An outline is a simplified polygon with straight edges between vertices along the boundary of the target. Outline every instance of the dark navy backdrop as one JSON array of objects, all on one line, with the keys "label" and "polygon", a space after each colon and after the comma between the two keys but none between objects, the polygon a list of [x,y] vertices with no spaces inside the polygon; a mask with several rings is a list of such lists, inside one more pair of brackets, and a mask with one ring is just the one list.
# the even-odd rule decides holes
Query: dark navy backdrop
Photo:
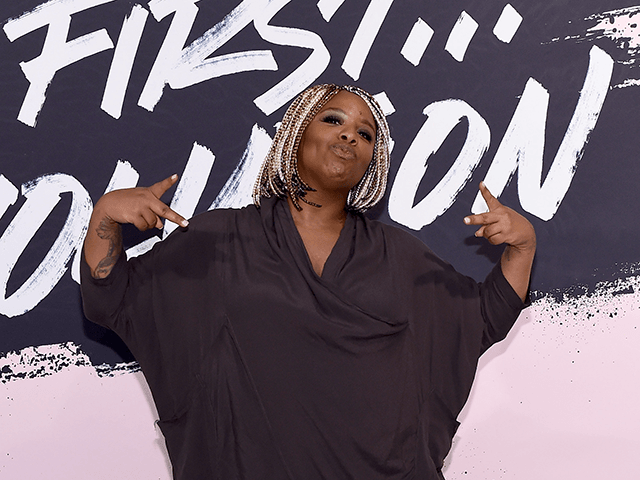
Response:
[{"label": "dark navy backdrop", "polygon": [[[434,101],[463,99],[488,123],[492,141],[471,179],[450,209],[416,234],[459,270],[481,280],[501,252],[473,238],[473,230],[461,223],[476,196],[478,182],[484,178],[529,78],[534,78],[548,90],[550,98],[546,134],[543,178],[551,164],[575,109],[589,63],[589,52],[595,44],[615,61],[610,89],[570,186],[554,217],[545,221],[525,212],[538,231],[539,246],[532,286],[537,292],[580,294],[598,282],[628,275],[639,258],[636,240],[640,235],[637,218],[640,145],[638,138],[640,87],[613,88],[639,76],[632,45],[601,35],[586,35],[599,19],[584,20],[593,14],[629,7],[623,0],[511,1],[524,20],[510,43],[500,42],[491,31],[507,2],[491,0],[475,1],[393,1],[356,82],[340,66],[370,2],[346,0],[328,21],[324,20],[315,1],[289,1],[269,23],[317,33],[330,53],[330,64],[314,82],[355,83],[373,93],[385,92],[396,110],[388,118],[395,143],[390,185],[409,147],[426,118],[421,111]],[[171,14],[159,22],[149,15],[135,59],[120,118],[115,119],[100,108],[114,49],[105,50],[58,70],[50,86],[34,127],[17,120],[29,83],[19,65],[40,55],[48,31],[43,27],[12,41],[0,32],[0,173],[16,187],[46,174],[61,172],[78,179],[95,202],[105,190],[118,160],[127,160],[140,173],[139,185],[147,185],[184,169],[195,141],[217,156],[196,212],[206,211],[239,162],[255,123],[272,135],[285,106],[267,116],[252,101],[291,73],[306,60],[312,50],[264,41],[251,23],[216,50],[215,55],[251,50],[271,50],[278,70],[234,73],[180,89],[166,88],[152,112],[136,104],[173,19]],[[86,321],[82,316],[78,285],[67,271],[51,292],[33,308],[20,316],[0,316],[0,351],[20,350],[26,346],[74,341],[90,354],[94,363],[115,362],[131,357],[112,335]],[[5,297],[12,295],[42,262],[70,212],[71,194],[65,194],[20,256],[8,281]],[[72,14],[68,40],[104,28],[115,45],[125,16],[130,14],[133,2],[118,0]],[[429,168],[418,190],[416,202],[432,190],[454,162],[467,136],[467,124],[462,120],[429,162]],[[202,0],[186,44],[191,43],[231,12],[240,2]],[[448,34],[464,10],[479,24],[462,62],[445,50]],[[418,67],[399,54],[418,16],[435,31]],[[0,8],[1,25],[41,4],[37,0],[4,2]],[[7,235],[7,227],[26,200],[21,193],[0,219],[0,231]],[[508,185],[499,200],[522,212],[515,180]],[[386,202],[370,214],[391,223]],[[131,245],[139,242],[141,237],[134,233],[127,238]]]}]

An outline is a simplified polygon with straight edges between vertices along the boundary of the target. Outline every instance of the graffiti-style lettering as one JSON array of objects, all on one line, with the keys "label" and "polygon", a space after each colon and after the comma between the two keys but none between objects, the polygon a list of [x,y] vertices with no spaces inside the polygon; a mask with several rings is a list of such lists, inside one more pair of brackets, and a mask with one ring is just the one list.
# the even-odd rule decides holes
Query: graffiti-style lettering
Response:
[{"label": "graffiti-style lettering", "polygon": [[130,16],[125,19],[115,49],[114,55],[108,76],[101,107],[104,111],[116,119],[120,118],[125,95],[137,51],[148,16],[148,11],[143,8],[139,5],[134,5]]},{"label": "graffiti-style lettering", "polygon": [[[613,58],[594,45],[590,52],[589,66],[576,108],[564,137],[544,182],[541,182],[546,122],[549,93],[536,81],[530,78],[484,180],[488,187],[497,198],[502,193],[512,175],[518,170],[518,195],[523,209],[545,221],[553,217],[569,188],[590,133],[594,129],[608,91],[613,68]],[[460,100],[446,100],[429,106],[423,111],[429,117],[412,143],[397,173],[389,199],[389,214],[392,219],[410,228],[417,230],[431,223],[451,206],[469,179],[489,144],[490,133],[485,121],[470,107]],[[426,171],[428,157],[440,147],[449,133],[462,117],[466,116],[469,121],[469,130],[462,151],[445,177],[419,204],[413,205],[418,186]],[[486,204],[479,192],[472,207],[472,213],[486,212]]]},{"label": "graffiti-style lettering", "polygon": [[[191,153],[171,201],[170,206],[173,210],[179,213],[186,218],[190,218],[194,213],[203,191],[205,187],[215,160],[215,155],[207,148],[194,142]],[[138,256],[150,250],[157,242],[161,241],[160,237],[155,235],[126,250],[127,258]],[[173,222],[165,221],[162,236],[162,241],[178,227]]]},{"label": "graffiti-style lettering", "polygon": [[[497,196],[501,194],[511,176],[518,170],[518,194],[523,209],[543,220],[549,220],[553,217],[569,188],[590,133],[594,129],[608,91],[613,68],[613,58],[595,45],[590,51],[590,61],[584,84],[575,110],[562,142],[546,177],[545,182],[541,183],[547,110],[549,94],[534,78],[528,81],[522,96],[485,179],[488,188]],[[471,208],[475,214],[486,210],[486,204],[479,194]]]},{"label": "graffiti-style lettering", "polygon": [[254,26],[263,39],[275,44],[313,49],[311,55],[292,73],[272,88],[253,101],[266,115],[269,115],[285,104],[310,85],[323,73],[329,64],[331,57],[321,38],[315,33],[303,30],[286,27],[276,27],[268,24],[275,14],[292,0],[271,1],[264,14],[254,20]]},{"label": "graffiti-style lettering", "polygon": [[256,124],[252,128],[251,135],[246,148],[240,161],[214,201],[208,209],[223,208],[240,208],[249,204],[252,202],[252,196],[253,186],[259,173],[261,165],[269,150],[272,140],[267,132]]},{"label": "graffiti-style lettering", "polygon": [[[48,295],[66,271],[69,261],[76,250],[83,242],[92,208],[92,203],[87,191],[74,177],[65,174],[58,173],[40,177],[22,186],[22,193],[27,199],[0,238],[0,249],[3,253],[0,262],[0,313],[9,317],[20,315],[32,309],[44,298]],[[70,210],[64,225],[54,243],[40,264],[29,278],[11,295],[7,298],[7,285],[13,268],[29,242],[60,200],[62,193],[72,193],[72,200]]]},{"label": "graffiti-style lettering", "polygon": [[46,98],[46,91],[57,71],[80,60],[113,47],[113,43],[105,29],[87,34],[67,42],[72,14],[113,1],[114,0],[52,0],[43,4],[15,19],[9,20],[4,27],[5,34],[11,42],[44,26],[49,26],[41,54],[32,60],[20,63],[23,72],[30,84],[18,116],[18,120],[33,128]]},{"label": "graffiti-style lettering", "polygon": [[18,190],[7,178],[0,174],[0,217],[2,217],[8,208],[15,203],[18,197]]},{"label": "graffiti-style lettering", "polygon": [[171,24],[139,99],[138,105],[151,111],[160,99],[165,85],[169,76],[169,71],[177,62],[198,12],[198,7],[194,4],[199,0],[150,0],[149,7],[155,19],[159,22],[170,14],[174,14]]},{"label": "graffiti-style lettering", "polygon": [[[470,106],[462,100],[445,100],[428,105],[423,112],[428,117],[414,139],[401,164],[391,189],[388,206],[390,217],[395,221],[415,230],[431,223],[452,205],[462,188],[466,185],[490,143],[490,130],[484,119]],[[434,189],[414,207],[414,201],[420,182],[427,170],[429,157],[437,151],[454,128],[465,117],[469,122],[468,133],[463,146],[453,165]]]},{"label": "graffiti-style lettering", "polygon": [[358,28],[350,45],[342,65],[343,70],[352,78],[357,81],[359,79],[363,66],[375,39],[394,0],[371,0],[369,5]]},{"label": "graffiti-style lettering", "polygon": [[[170,205],[171,209],[177,212],[185,218],[189,218],[194,215],[195,210],[209,178],[215,159],[215,155],[207,148],[201,145],[194,143],[189,159],[178,184]],[[177,224],[166,220],[163,231],[163,239],[167,237],[171,232],[177,228]]]},{"label": "graffiti-style lettering", "polygon": [[248,25],[261,13],[265,6],[265,0],[246,0],[241,3],[221,21],[184,49],[178,61],[169,73],[168,84],[175,89],[183,88],[220,76],[255,70],[278,70],[277,65],[270,50],[254,51],[246,51],[208,58],[216,51]]}]

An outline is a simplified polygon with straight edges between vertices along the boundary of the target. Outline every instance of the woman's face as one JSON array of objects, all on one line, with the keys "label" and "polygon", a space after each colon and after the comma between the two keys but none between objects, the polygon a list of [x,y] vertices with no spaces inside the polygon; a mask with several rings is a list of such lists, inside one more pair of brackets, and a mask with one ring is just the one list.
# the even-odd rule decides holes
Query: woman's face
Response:
[{"label": "woman's face", "polygon": [[302,180],[318,191],[339,191],[345,195],[360,181],[372,160],[376,135],[375,119],[366,103],[357,95],[347,91],[340,91],[319,111],[304,131],[298,150],[298,171]]}]

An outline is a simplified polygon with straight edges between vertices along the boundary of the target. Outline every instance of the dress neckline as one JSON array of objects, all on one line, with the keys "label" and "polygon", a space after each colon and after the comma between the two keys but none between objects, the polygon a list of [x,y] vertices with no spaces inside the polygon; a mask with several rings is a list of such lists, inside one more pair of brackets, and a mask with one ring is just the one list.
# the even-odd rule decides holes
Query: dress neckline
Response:
[{"label": "dress neckline", "polygon": [[354,219],[354,215],[347,211],[345,222],[338,237],[338,238],[324,264],[322,274],[318,275],[313,266],[303,240],[296,226],[287,202],[280,198],[275,208],[279,209],[285,220],[287,227],[287,232],[290,233],[294,243],[295,252],[303,257],[307,268],[312,274],[316,278],[322,281],[330,280],[336,277],[347,259],[351,244],[350,239],[353,239]]}]

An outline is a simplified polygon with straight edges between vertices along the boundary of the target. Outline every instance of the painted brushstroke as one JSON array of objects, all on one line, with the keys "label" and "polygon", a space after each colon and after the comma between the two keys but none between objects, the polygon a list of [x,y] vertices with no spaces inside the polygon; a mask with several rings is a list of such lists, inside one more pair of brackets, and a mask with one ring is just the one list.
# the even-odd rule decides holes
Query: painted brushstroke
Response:
[{"label": "painted brushstroke", "polygon": [[625,51],[629,58],[621,62],[632,65],[637,62],[640,51],[640,29],[637,24],[640,19],[640,5],[627,8],[609,11],[592,15],[584,19],[587,21],[596,21],[597,23],[586,31],[585,38],[595,40],[603,38],[607,38],[611,40],[621,49]]},{"label": "painted brushstroke", "polygon": [[472,39],[476,32],[479,25],[466,11],[462,11],[459,17],[451,31],[445,46],[445,50],[450,53],[453,58],[459,62],[463,61],[466,52]]},{"label": "painted brushstroke", "polygon": [[[591,14],[582,20],[591,25],[582,33],[574,34],[563,37],[552,38],[551,43],[562,41],[574,41],[579,43],[586,41],[595,42],[605,39],[611,41],[617,48],[619,53],[616,58],[617,63],[637,68],[640,55],[640,5]],[[615,88],[623,88],[633,86],[640,86],[640,79],[633,78],[634,75],[611,87]]]},{"label": "painted brushstroke", "polygon": [[74,367],[93,367],[99,377],[112,377],[117,375],[138,372],[140,369],[137,362],[118,364],[114,366],[108,365],[93,366],[89,357],[82,351],[80,347],[72,342],[67,342],[62,344],[27,347],[17,352],[8,352],[0,357],[0,383],[7,383],[19,380],[39,378],[51,376]]}]

